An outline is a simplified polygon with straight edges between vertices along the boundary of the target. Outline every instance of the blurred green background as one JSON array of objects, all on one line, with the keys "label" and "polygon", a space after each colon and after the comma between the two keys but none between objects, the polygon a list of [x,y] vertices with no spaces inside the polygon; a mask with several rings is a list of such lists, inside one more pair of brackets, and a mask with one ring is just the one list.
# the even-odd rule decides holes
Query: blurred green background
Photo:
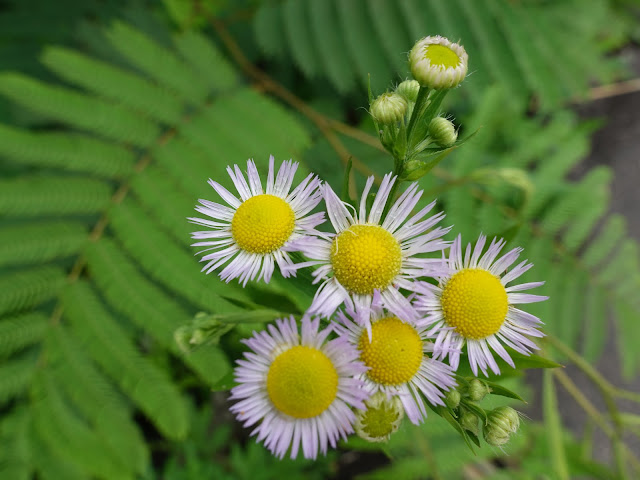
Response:
[{"label": "blurred green background", "polygon": [[[638,400],[640,361],[640,282],[638,205],[640,108],[639,4],[632,0],[292,0],[280,2],[196,0],[3,0],[0,9],[0,479],[339,479],[362,478],[443,479],[640,478],[640,412]],[[295,314],[305,310],[313,292],[292,291],[282,279],[245,289],[202,274],[191,247],[187,221],[198,198],[215,198],[205,180],[211,177],[230,187],[225,166],[252,158],[264,169],[269,153],[279,160],[292,158],[336,187],[342,183],[344,164],[352,157],[358,186],[367,175],[390,171],[392,161],[380,147],[366,110],[368,80],[376,95],[407,77],[406,54],[417,39],[437,33],[462,42],[470,56],[469,78],[447,98],[446,110],[465,133],[481,131],[421,181],[427,203],[436,196],[455,230],[469,240],[480,233],[504,236],[537,266],[527,280],[547,280],[540,292],[552,298],[530,309],[544,320],[551,340],[543,344],[544,354],[569,367],[540,375],[508,375],[502,380],[530,403],[513,405],[530,417],[504,451],[485,445],[473,454],[450,426],[433,414],[421,428],[405,424],[385,448],[352,440],[318,461],[277,461],[235,422],[227,409],[232,363],[244,351],[239,341],[260,325],[239,325],[214,344],[183,353],[174,341],[173,332],[200,312],[217,314],[272,307]]]}]

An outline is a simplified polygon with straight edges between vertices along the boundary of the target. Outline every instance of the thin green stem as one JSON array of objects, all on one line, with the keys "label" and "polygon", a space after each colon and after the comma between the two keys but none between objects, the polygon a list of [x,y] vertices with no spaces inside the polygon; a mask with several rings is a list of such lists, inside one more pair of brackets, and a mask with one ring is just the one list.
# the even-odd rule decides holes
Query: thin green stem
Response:
[{"label": "thin green stem", "polygon": [[428,88],[421,86],[418,93],[413,111],[411,117],[407,130],[407,142],[408,146],[411,142],[410,141],[413,130],[417,121],[421,117],[423,109],[430,91]]},{"label": "thin green stem", "polygon": [[427,462],[431,467],[430,476],[435,480],[443,480],[443,478],[440,474],[437,467],[437,461],[428,440],[424,434],[420,429],[414,429],[414,436],[417,445],[424,457]]},{"label": "thin green stem", "polygon": [[620,478],[625,479],[629,479],[624,458],[624,444],[622,440],[622,434],[624,426],[617,406],[614,399],[614,394],[617,389],[612,385],[592,366],[581,356],[576,352],[552,335],[547,335],[547,340],[552,346],[560,351],[564,354],[579,368],[585,373],[598,388],[601,393],[613,422],[614,426],[612,430],[611,440],[613,445],[616,464]]},{"label": "thin green stem", "polygon": [[546,340],[548,343],[565,355],[593,381],[593,382],[610,396],[618,397],[640,403],[640,394],[615,387],[607,380],[591,365],[580,355],[553,335],[547,335]]}]

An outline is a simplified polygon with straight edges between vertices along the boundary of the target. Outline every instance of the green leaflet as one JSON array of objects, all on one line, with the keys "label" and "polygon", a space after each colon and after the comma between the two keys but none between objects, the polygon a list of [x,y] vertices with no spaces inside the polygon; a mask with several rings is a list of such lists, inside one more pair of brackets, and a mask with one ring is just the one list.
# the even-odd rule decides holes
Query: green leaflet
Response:
[{"label": "green leaflet", "polygon": [[26,216],[88,214],[95,214],[106,208],[111,198],[112,189],[111,185],[101,181],[89,178],[73,177],[50,177],[26,176],[20,178],[0,181],[0,213],[9,216]]},{"label": "green leaflet", "polygon": [[78,251],[86,240],[87,232],[85,227],[81,222],[69,221],[41,221],[32,223],[3,227],[0,231],[0,266],[36,264],[68,257]]},{"label": "green leaflet", "polygon": [[47,328],[47,317],[39,313],[27,313],[27,314],[4,318],[0,323],[0,358],[5,358],[16,352],[17,352],[28,346],[41,340]]},{"label": "green leaflet", "polygon": [[0,94],[22,105],[47,118],[64,122],[81,130],[92,132],[109,139],[125,142],[144,147],[150,145],[159,135],[159,128],[149,120],[122,106],[63,87],[52,86],[17,73],[8,72],[0,74]]},{"label": "green leaflet", "polygon": [[184,438],[188,425],[188,418],[185,404],[176,387],[170,381],[167,374],[138,353],[123,329],[115,323],[88,285],[80,283],[67,290],[63,299],[67,318],[71,321],[81,343],[87,347],[94,359],[132,400],[141,408],[163,434],[171,438]]},{"label": "green leaflet", "polygon": [[0,314],[12,313],[38,306],[42,303],[56,296],[65,283],[65,274],[60,268],[52,266],[43,266],[20,271],[12,274],[5,274],[0,277]]},{"label": "green leaflet", "polygon": [[[121,22],[104,31],[92,27],[84,33],[90,53],[50,45],[41,56],[43,65],[72,87],[48,83],[11,71],[0,74],[0,95],[31,112],[36,121],[56,122],[55,132],[43,127],[38,132],[0,124],[0,151],[10,174],[0,182],[0,264],[3,268],[0,280],[0,351],[4,380],[0,389],[0,401],[14,400],[26,409],[8,408],[0,432],[0,476],[19,479],[37,476],[44,479],[139,478],[151,469],[148,448],[133,415],[145,415],[164,439],[182,439],[192,420],[182,385],[201,385],[228,389],[232,380],[232,366],[222,347],[204,347],[185,355],[174,342],[173,331],[201,309],[213,314],[242,311],[240,304],[253,305],[247,290],[202,274],[188,234],[195,228],[187,222],[199,197],[220,201],[206,181],[212,177],[229,185],[225,166],[254,156],[264,176],[269,153],[281,159],[296,158],[312,141],[302,124],[277,102],[241,84],[236,71],[207,36],[193,32],[153,36]],[[276,303],[290,293],[265,286],[261,295],[276,293]],[[309,173],[302,165],[298,179]]]},{"label": "green leaflet", "polygon": [[59,168],[65,170],[93,174],[110,178],[124,176],[132,172],[135,157],[132,151],[125,147],[111,144],[82,134],[60,133],[34,133],[4,125],[0,125],[0,153],[15,162],[31,166]]}]

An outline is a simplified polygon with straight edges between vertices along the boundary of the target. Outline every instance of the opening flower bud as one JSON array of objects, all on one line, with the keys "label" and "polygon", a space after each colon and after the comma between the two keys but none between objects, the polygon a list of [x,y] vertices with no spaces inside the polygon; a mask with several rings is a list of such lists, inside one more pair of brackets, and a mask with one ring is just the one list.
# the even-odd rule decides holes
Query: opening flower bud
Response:
[{"label": "opening flower bud", "polygon": [[453,145],[457,139],[457,133],[455,127],[452,122],[442,117],[435,117],[430,122],[428,130],[430,136],[436,144],[442,147],[448,147]]},{"label": "opening flower bud", "polygon": [[469,382],[468,391],[469,396],[472,401],[477,402],[482,401],[485,396],[490,392],[490,388],[487,387],[484,382],[476,378],[474,378]]},{"label": "opening flower bud", "polygon": [[404,415],[404,410],[400,399],[396,396],[388,398],[386,393],[379,391],[372,396],[365,403],[367,409],[356,411],[356,421],[354,426],[356,434],[360,437],[370,442],[384,442],[388,441],[392,433],[397,431]]},{"label": "opening flower bud", "polygon": [[420,84],[415,80],[405,80],[398,85],[395,91],[395,93],[403,97],[408,102],[415,102],[417,98],[420,87]]},{"label": "opening flower bud", "polygon": [[413,76],[423,87],[438,89],[447,89],[455,87],[462,82],[466,75],[468,66],[468,56],[463,47],[440,36],[430,36],[422,39],[415,44],[409,55],[409,66]]},{"label": "opening flower bud", "polygon": [[408,107],[407,101],[401,96],[395,93],[389,93],[387,92],[377,97],[371,105],[371,114],[378,123],[385,125],[392,125],[401,120],[404,116]]}]

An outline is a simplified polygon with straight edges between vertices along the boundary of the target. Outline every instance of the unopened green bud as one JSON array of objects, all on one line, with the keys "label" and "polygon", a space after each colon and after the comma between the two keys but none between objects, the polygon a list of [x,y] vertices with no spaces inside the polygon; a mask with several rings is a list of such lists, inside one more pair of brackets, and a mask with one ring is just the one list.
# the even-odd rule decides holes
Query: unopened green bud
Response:
[{"label": "unopened green bud", "polygon": [[408,102],[415,102],[419,93],[420,85],[416,80],[405,80],[398,85],[395,91],[398,95],[402,96]]},{"label": "unopened green bud", "polygon": [[465,429],[477,435],[478,435],[479,431],[479,417],[470,411],[465,411],[460,417],[459,424]]},{"label": "unopened green bud", "polygon": [[174,335],[174,339],[180,349],[184,352],[189,352],[190,348],[190,341],[192,332],[190,327],[186,326],[182,326],[175,330]]},{"label": "unopened green bud", "polygon": [[390,125],[400,121],[404,116],[407,110],[408,105],[406,100],[401,96],[395,93],[391,93],[387,92],[377,97],[371,105],[371,113],[375,120],[381,124]]},{"label": "unopened green bud", "polygon": [[452,146],[457,141],[457,133],[455,127],[452,122],[442,117],[435,117],[430,122],[428,130],[430,136],[439,146],[446,147]]},{"label": "unopened green bud", "polygon": [[475,378],[469,382],[468,391],[469,396],[472,401],[477,402],[482,401],[485,396],[490,392],[490,388],[486,386],[486,384],[480,380]]},{"label": "unopened green bud", "polygon": [[460,392],[455,389],[453,389],[448,391],[445,397],[444,401],[448,408],[454,409],[457,408],[460,402],[461,398]]},{"label": "unopened green bud", "polygon": [[490,445],[497,446],[501,446],[507,443],[511,434],[515,433],[518,429],[520,424],[518,413],[512,407],[504,406],[495,409],[488,413],[487,424],[484,429],[484,438]]},{"label": "unopened green bud", "polygon": [[388,441],[391,435],[398,430],[399,426],[404,415],[404,409],[400,400],[397,396],[388,398],[386,393],[381,392],[377,392],[365,402],[366,409],[356,411],[356,421],[354,426],[356,434],[360,437],[370,442],[383,442]]}]

